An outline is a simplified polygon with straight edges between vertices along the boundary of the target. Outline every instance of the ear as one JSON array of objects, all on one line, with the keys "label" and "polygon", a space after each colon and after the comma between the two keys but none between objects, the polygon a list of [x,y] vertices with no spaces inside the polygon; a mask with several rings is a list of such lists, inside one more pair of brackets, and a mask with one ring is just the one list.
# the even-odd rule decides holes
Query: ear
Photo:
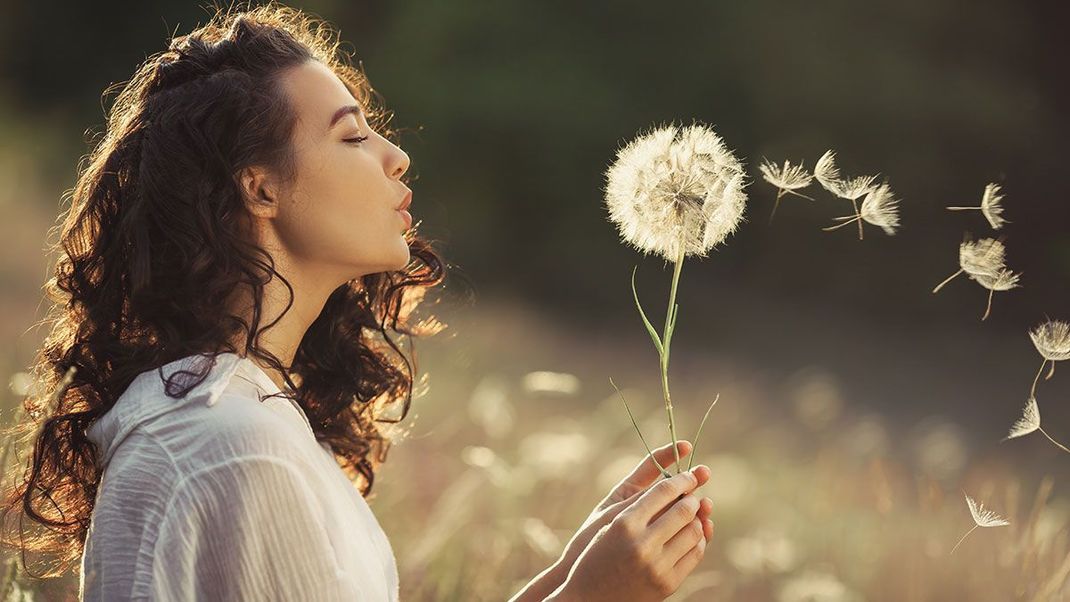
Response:
[{"label": "ear", "polygon": [[251,166],[242,169],[237,176],[238,185],[248,211],[255,217],[272,218],[278,213],[278,198],[275,183],[267,169],[259,166]]}]

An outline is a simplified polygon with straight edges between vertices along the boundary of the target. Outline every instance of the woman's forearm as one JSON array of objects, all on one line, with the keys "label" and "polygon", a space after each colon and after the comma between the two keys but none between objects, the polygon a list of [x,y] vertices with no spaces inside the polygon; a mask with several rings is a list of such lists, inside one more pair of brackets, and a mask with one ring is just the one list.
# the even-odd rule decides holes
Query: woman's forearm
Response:
[{"label": "woman's forearm", "polygon": [[509,602],[542,602],[550,597],[564,582],[568,574],[568,567],[562,565],[560,559],[552,565],[540,573],[511,598]]}]

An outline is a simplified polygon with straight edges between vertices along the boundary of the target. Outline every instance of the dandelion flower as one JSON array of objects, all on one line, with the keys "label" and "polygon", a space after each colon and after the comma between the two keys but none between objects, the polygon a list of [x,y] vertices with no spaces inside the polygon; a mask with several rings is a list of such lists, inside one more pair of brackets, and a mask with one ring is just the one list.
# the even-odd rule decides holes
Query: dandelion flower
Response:
[{"label": "dandelion flower", "polygon": [[738,227],[743,215],[746,198],[743,166],[714,131],[702,125],[695,124],[685,127],[668,126],[658,128],[637,138],[618,151],[616,159],[606,172],[605,198],[611,221],[618,226],[622,239],[645,254],[654,253],[674,262],[687,255],[705,256],[711,248],[722,242]]},{"label": "dandelion flower", "polygon": [[[859,239],[863,239],[862,218],[858,204],[858,199],[870,193],[874,188],[874,183],[877,176],[862,176],[851,178],[841,178],[839,169],[835,162],[835,152],[830,149],[824,153],[815,166],[815,177],[826,190],[838,197],[850,200],[854,211],[854,221],[858,221]],[[824,229],[827,230],[835,229],[836,227]]]},{"label": "dandelion flower", "polygon": [[985,186],[980,206],[972,207],[947,207],[948,210],[956,211],[969,210],[980,210],[993,229],[999,229],[1006,223],[1008,223],[1006,219],[1002,218],[1003,208],[1001,204],[1004,195],[1000,194],[1001,187],[997,184],[991,183]]},{"label": "dandelion flower", "polygon": [[814,199],[795,191],[809,186],[815,178],[806,171],[801,163],[794,166],[785,160],[783,167],[766,160],[759,166],[764,180],[777,187],[778,191],[772,213],[770,217],[771,222],[781,199],[786,194],[792,194],[813,201]]},{"label": "dandelion flower", "polygon": [[1030,337],[1039,353],[1042,355],[1043,361],[1033,383],[1030,396],[1035,396],[1035,391],[1040,375],[1049,361],[1051,365],[1050,370],[1045,380],[1049,379],[1054,375],[1055,367],[1055,362],[1070,359],[1070,324],[1061,321],[1050,320],[1038,326],[1029,332]]},{"label": "dandelion flower", "polygon": [[1053,439],[1041,426],[1041,420],[1039,408],[1037,401],[1034,397],[1030,397],[1023,409],[1023,414],[1012,426],[1008,434],[1003,440],[1007,440],[1023,436],[1031,433],[1035,431],[1039,431],[1050,441],[1055,445],[1064,451],[1070,453],[1070,449]]},{"label": "dandelion flower", "polygon": [[846,216],[835,218],[840,224],[822,229],[829,232],[857,221],[863,220],[869,223],[880,227],[889,235],[895,235],[895,228],[899,226],[898,207],[898,201],[886,182],[879,187],[868,192],[863,200],[858,216]]},{"label": "dandelion flower", "polygon": [[988,297],[988,304],[981,319],[985,320],[990,314],[992,298],[995,291],[1003,291],[1018,287],[1021,274],[1016,274],[1005,268],[1005,246],[999,241],[988,237],[977,241],[965,241],[959,247],[960,269],[935,287],[932,292],[936,293],[945,285],[959,275],[964,273],[990,291]]},{"label": "dandelion flower", "polygon": [[1009,522],[992,511],[985,509],[983,504],[976,502],[968,495],[965,495],[969,509],[975,523],[975,526],[966,533],[952,549],[951,554],[956,550],[969,534],[979,527],[996,527],[1009,525]]},{"label": "dandelion flower", "polygon": [[[710,249],[724,241],[738,226],[742,219],[746,201],[744,167],[712,129],[698,123],[684,127],[669,126],[656,128],[638,137],[618,151],[616,159],[606,172],[605,200],[611,221],[617,225],[622,239],[644,253],[654,253],[674,263],[674,267],[663,333],[655,331],[640,303],[635,286],[635,270],[632,276],[633,295],[638,311],[659,355],[665,405],[677,471],[681,471],[673,409],[668,383],[668,365],[670,346],[678,312],[676,297],[682,266],[687,255],[705,256]],[[632,416],[633,425],[642,440],[642,434]]]}]

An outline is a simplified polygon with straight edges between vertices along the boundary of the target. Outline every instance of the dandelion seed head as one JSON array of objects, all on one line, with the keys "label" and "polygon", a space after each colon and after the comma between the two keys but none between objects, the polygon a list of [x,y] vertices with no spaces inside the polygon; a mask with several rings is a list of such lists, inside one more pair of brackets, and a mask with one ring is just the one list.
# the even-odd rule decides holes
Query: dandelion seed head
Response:
[{"label": "dandelion seed head", "polygon": [[1015,273],[1007,269],[1002,269],[995,274],[977,273],[969,276],[986,289],[994,291],[1005,291],[1015,288],[1019,286],[1020,273]]},{"label": "dandelion seed head", "polygon": [[763,179],[781,190],[795,190],[805,188],[811,184],[813,177],[804,168],[802,164],[792,166],[786,159],[782,167],[766,160],[759,167],[763,175]]},{"label": "dandelion seed head", "polygon": [[814,172],[814,176],[824,188],[831,191],[830,185],[840,179],[840,173],[835,161],[835,152],[829,149],[821,156],[815,165]]},{"label": "dandelion seed head", "polygon": [[1054,320],[1049,320],[1030,331],[1029,335],[1038,351],[1046,360],[1059,361],[1070,359],[1070,323]]},{"label": "dandelion seed head", "polygon": [[674,262],[682,249],[684,255],[705,255],[734,231],[742,219],[746,201],[744,168],[713,129],[699,124],[684,127],[664,126],[641,135],[618,151],[616,159],[606,172],[605,199],[611,221],[617,225],[622,239],[645,254],[654,253]]},{"label": "dandelion seed head", "polygon": [[1038,404],[1035,397],[1030,397],[1023,409],[1023,414],[1012,426],[1009,433],[1005,439],[1009,439],[1018,437],[1029,434],[1040,428],[1041,422]]},{"label": "dandelion seed head", "polygon": [[1003,208],[1001,204],[1003,197],[1000,193],[1000,185],[993,183],[989,183],[985,188],[981,203],[981,210],[986,219],[988,220],[993,229],[1000,229],[1007,221],[1002,218]]},{"label": "dandelion seed head", "polygon": [[981,527],[992,527],[1005,526],[1010,524],[1007,520],[990,510],[985,509],[983,504],[975,501],[967,494],[964,494],[972,516],[976,524]]},{"label": "dandelion seed head", "polygon": [[860,176],[832,182],[831,186],[828,190],[839,197],[850,200],[856,200],[871,192],[874,188],[873,184],[878,176],[875,175],[871,176]]},{"label": "dandelion seed head", "polygon": [[898,202],[887,183],[885,183],[867,193],[861,205],[860,214],[864,220],[883,229],[889,235],[895,235],[895,228],[899,226]]},{"label": "dandelion seed head", "polygon": [[815,165],[814,176],[822,186],[831,193],[838,197],[850,200],[856,200],[865,195],[873,189],[873,184],[878,176],[862,176],[851,178],[841,178],[839,169],[835,162],[835,152],[830,149],[824,153]]},{"label": "dandelion seed head", "polygon": [[1000,241],[990,238],[985,238],[975,241],[964,241],[960,246],[960,268],[970,276],[984,275],[993,276],[1004,269],[1005,259],[1005,247]]}]

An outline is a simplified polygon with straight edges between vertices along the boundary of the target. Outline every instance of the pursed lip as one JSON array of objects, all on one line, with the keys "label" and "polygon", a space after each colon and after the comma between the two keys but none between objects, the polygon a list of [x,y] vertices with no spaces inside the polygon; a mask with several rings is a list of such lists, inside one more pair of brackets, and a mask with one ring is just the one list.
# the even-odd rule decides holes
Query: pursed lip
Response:
[{"label": "pursed lip", "polygon": [[412,201],[412,191],[408,190],[406,193],[401,205],[396,209],[400,211],[402,210],[406,210],[410,205]]}]

